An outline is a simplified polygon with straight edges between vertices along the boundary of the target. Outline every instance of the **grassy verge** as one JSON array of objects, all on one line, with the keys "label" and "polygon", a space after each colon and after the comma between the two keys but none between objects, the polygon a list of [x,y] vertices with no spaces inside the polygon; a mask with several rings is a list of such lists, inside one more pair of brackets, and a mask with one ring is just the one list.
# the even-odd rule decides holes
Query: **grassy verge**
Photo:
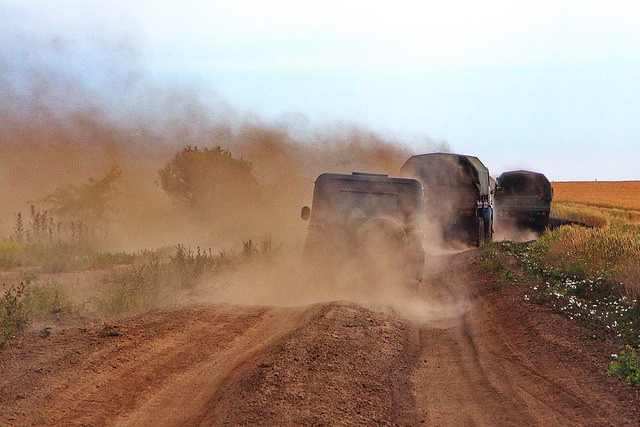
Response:
[{"label": "grassy verge", "polygon": [[101,269],[120,264],[130,264],[136,259],[136,255],[119,252],[114,253],[110,252],[99,251],[90,245],[81,243],[73,243],[56,240],[20,241],[12,239],[2,239],[0,243],[0,271],[6,271],[21,268],[36,268],[43,273],[56,273],[76,271],[90,269]]},{"label": "grassy verge", "polygon": [[[625,226],[596,228],[589,228],[574,226],[565,226],[553,231],[547,231],[539,240],[525,244],[506,242],[493,243],[483,251],[480,267],[506,283],[519,281],[519,277],[526,278],[529,289],[524,298],[528,301],[551,306],[571,319],[576,319],[591,327],[607,330],[614,334],[632,349],[640,347],[640,237],[638,228]],[[640,367],[635,351],[623,350],[611,364],[610,372],[633,382]],[[514,268],[507,267],[508,259],[515,259]]]},{"label": "grassy verge", "polygon": [[[10,285],[2,284],[2,296],[0,300],[0,348],[6,346],[9,342],[20,339],[27,328],[34,321],[57,322],[74,314],[78,309],[71,301],[67,292],[58,282],[50,281],[35,285],[28,281]],[[48,334],[51,327],[46,327],[41,331],[41,335]]]},{"label": "grassy verge", "polygon": [[[131,263],[123,264],[121,257],[106,257],[106,262],[112,265],[98,293],[82,300],[83,296],[75,295],[73,287],[51,280],[36,282],[34,274],[28,274],[23,282],[16,284],[2,284],[0,303],[0,349],[11,342],[18,342],[32,323],[55,324],[75,316],[106,317],[147,310],[153,308],[175,305],[182,292],[196,287],[203,275],[216,273],[226,267],[252,261],[271,254],[273,250],[270,242],[255,244],[251,240],[243,243],[242,251],[237,253],[233,251],[214,253],[210,250],[194,249],[179,244],[171,250],[145,251],[125,259]],[[50,332],[51,327],[44,327],[40,335],[46,337]]]}]

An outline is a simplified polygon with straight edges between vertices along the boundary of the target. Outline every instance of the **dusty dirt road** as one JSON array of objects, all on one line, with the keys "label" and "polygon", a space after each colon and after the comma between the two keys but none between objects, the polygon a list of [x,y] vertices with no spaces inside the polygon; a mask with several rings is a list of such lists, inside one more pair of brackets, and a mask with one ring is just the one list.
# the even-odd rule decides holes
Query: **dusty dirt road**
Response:
[{"label": "dusty dirt road", "polygon": [[0,426],[23,425],[467,425],[636,425],[640,424],[640,392],[621,380],[603,375],[608,364],[605,356],[620,349],[612,337],[597,334],[539,306],[523,301],[524,288],[501,286],[481,274],[475,263],[476,250],[446,256],[443,269],[431,273],[421,296],[429,307],[458,307],[444,315],[408,316],[391,307],[365,308],[350,302],[334,302],[294,308],[222,305],[207,305],[150,312],[111,323],[66,327],[43,339],[33,332],[21,346],[0,351]]}]

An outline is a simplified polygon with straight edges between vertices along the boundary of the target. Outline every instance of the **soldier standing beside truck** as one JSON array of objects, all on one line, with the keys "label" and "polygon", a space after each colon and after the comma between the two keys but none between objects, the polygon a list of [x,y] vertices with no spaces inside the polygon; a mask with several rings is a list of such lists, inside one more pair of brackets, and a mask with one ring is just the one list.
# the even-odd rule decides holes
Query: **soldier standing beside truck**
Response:
[{"label": "soldier standing beside truck", "polygon": [[401,167],[400,176],[418,179],[423,184],[425,192],[425,202],[424,209],[427,221],[433,222],[440,228],[445,241],[453,240],[474,246],[482,246],[493,237],[493,210],[491,200],[491,189],[489,171],[477,157],[446,153],[431,153],[413,156]]}]

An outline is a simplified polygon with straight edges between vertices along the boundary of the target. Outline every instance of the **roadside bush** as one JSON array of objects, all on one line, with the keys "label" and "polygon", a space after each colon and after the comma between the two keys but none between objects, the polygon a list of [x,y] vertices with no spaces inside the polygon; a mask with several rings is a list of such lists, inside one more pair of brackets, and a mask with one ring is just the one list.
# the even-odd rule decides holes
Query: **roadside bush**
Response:
[{"label": "roadside bush", "polygon": [[4,347],[13,339],[19,338],[24,332],[28,326],[29,322],[29,317],[27,312],[24,307],[25,303],[24,299],[26,293],[27,287],[23,282],[18,285],[12,285],[5,289],[0,300],[0,348]]},{"label": "roadside bush", "polygon": [[28,284],[24,295],[23,308],[25,312],[30,319],[39,320],[60,321],[63,317],[71,315],[76,311],[75,307],[64,288],[60,283],[53,281],[48,281],[38,284]]},{"label": "roadside bush", "polygon": [[157,253],[148,253],[142,257],[145,261],[115,269],[105,280],[110,284],[103,293],[91,301],[99,315],[111,315],[142,310],[175,304],[181,291],[192,289],[196,286],[204,274],[214,273],[224,266],[235,265],[271,254],[273,250],[270,240],[257,244],[250,240],[243,243],[242,253],[226,252],[213,253],[212,249],[204,250],[199,247],[195,250],[181,244],[175,246],[167,261],[162,261]]},{"label": "roadside bush", "polygon": [[205,271],[210,271],[220,265],[225,258],[224,251],[217,255],[213,254],[210,248],[206,251],[197,246],[196,251],[194,251],[189,247],[180,244],[175,247],[175,252],[170,258],[170,269],[169,273],[180,288],[193,288],[197,283],[197,281]]},{"label": "roadside bush", "polygon": [[58,273],[97,268],[101,269],[110,267],[114,265],[129,264],[133,263],[136,258],[136,254],[128,254],[121,252],[114,253],[103,251],[98,251],[88,243],[72,242],[67,242],[55,239],[38,241],[19,241],[11,239],[0,240],[0,270],[7,270],[28,267],[38,267],[40,272],[49,273]]},{"label": "roadside bush", "polygon": [[92,302],[98,314],[103,315],[111,315],[135,311],[145,310],[158,306],[162,293],[168,292],[176,288],[171,282],[165,282],[169,268],[166,264],[162,265],[157,258],[152,261],[120,268],[113,272],[107,280],[114,283],[106,288],[101,294],[93,298]]},{"label": "roadside bush", "polygon": [[624,379],[635,385],[640,385],[640,360],[635,349],[628,345],[627,345],[623,351],[618,355],[613,355],[614,360],[610,364],[608,374],[612,376],[616,376]]}]

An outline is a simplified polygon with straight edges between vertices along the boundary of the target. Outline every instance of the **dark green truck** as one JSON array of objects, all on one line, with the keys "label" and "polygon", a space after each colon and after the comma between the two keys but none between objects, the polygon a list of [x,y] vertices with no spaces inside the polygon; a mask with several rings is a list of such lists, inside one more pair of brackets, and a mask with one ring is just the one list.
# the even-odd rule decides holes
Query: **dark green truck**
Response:
[{"label": "dark green truck", "polygon": [[306,259],[332,267],[355,260],[366,270],[386,273],[393,270],[410,286],[417,286],[422,281],[425,257],[423,245],[422,211],[423,207],[423,187],[417,180],[402,178],[392,178],[385,175],[354,172],[350,175],[344,174],[324,173],[316,178],[313,195],[312,208],[302,207],[302,218],[310,221],[304,252]]},{"label": "dark green truck", "polygon": [[514,225],[521,228],[530,228],[540,232],[549,225],[550,207],[553,196],[553,190],[550,182],[543,174],[530,171],[519,170],[502,173],[496,180],[495,202],[497,217],[498,227],[505,225]]},{"label": "dark green truck", "polygon": [[491,188],[489,171],[477,157],[447,153],[429,153],[431,154],[414,155],[405,162],[400,171],[401,176],[418,179],[424,187],[425,195],[424,209],[427,220],[439,226],[445,241],[453,240],[480,247],[493,236],[493,209],[491,201]]}]

